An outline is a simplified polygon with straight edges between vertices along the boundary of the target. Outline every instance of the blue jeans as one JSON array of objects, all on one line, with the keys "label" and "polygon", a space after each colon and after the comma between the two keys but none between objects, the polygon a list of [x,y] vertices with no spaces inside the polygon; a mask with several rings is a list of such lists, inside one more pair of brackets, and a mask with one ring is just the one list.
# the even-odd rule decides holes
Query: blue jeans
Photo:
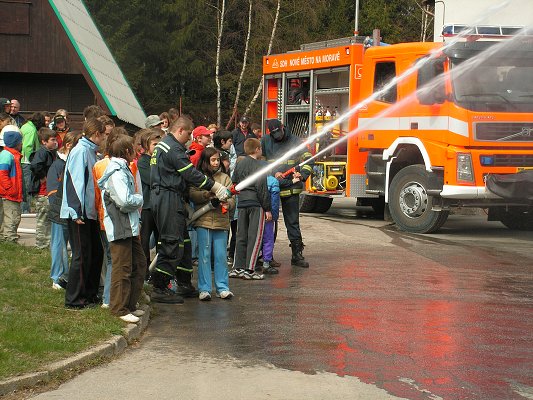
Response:
[{"label": "blue jeans", "polygon": [[68,236],[68,229],[67,225],[64,225],[53,222],[51,224],[51,238],[50,242],[51,260],[51,272],[50,276],[54,283],[58,283],[58,281],[63,275],[65,280],[68,276],[68,270],[69,264],[67,248]]},{"label": "blue jeans", "polygon": [[100,235],[104,253],[103,271],[105,269],[104,286],[102,304],[110,304],[110,292],[111,282],[112,262],[110,248],[108,240],[106,234],[106,232],[101,230]]},{"label": "blue jeans", "polygon": [[211,282],[211,254],[213,251],[214,259],[214,269],[215,285],[217,293],[225,290],[229,290],[229,283],[227,263],[226,250],[228,232],[224,230],[213,230],[199,227],[196,228],[198,244],[198,290],[201,292],[211,292],[212,287]]}]

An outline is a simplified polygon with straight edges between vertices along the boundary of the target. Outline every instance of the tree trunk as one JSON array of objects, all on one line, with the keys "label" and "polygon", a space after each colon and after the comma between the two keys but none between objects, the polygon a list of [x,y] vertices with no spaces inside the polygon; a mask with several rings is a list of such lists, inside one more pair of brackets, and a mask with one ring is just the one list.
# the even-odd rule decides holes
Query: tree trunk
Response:
[{"label": "tree trunk", "polygon": [[[281,2],[281,0],[278,0],[277,5],[276,13],[271,34],[268,50],[266,56],[270,55],[272,48],[273,42],[275,35],[279,18]],[[263,86],[263,81],[262,76],[261,78],[254,96],[244,112],[246,116],[255,103],[262,90]]]},{"label": "tree trunk", "polygon": [[237,89],[232,115],[230,119],[227,124],[225,129],[228,130],[232,121],[237,119],[238,109],[238,105],[242,84],[242,82],[244,75],[247,63],[248,50],[251,32],[252,12],[252,0],[249,0],[249,11],[248,16],[249,20],[248,23],[248,30],[246,39],[243,59],[243,63],[240,75],[238,82]]},{"label": "tree trunk", "polygon": [[221,43],[223,31],[224,22],[225,14],[225,0],[221,0],[222,4],[219,12],[218,25],[217,50],[216,54],[216,58],[215,79],[217,87],[217,125],[221,127],[221,88],[219,76],[220,57]]}]

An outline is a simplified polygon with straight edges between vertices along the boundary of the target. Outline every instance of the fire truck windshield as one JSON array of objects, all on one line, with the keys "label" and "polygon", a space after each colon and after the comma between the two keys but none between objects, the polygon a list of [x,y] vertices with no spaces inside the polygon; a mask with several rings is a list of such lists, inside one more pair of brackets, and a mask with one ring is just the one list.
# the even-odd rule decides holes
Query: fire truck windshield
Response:
[{"label": "fire truck windshield", "polygon": [[458,105],[471,111],[490,112],[533,112],[533,60],[525,58],[516,59],[508,58],[493,58],[486,60],[480,65],[459,74],[454,74],[454,70],[465,58],[451,58],[451,66],[452,86],[453,90],[452,99]]}]

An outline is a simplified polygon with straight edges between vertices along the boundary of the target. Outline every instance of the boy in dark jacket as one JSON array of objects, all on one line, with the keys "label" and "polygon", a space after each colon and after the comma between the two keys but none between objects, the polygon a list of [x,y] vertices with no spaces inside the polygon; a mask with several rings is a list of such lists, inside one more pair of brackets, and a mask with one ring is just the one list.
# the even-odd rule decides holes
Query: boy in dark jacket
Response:
[{"label": "boy in dark jacket", "polygon": [[49,206],[47,193],[46,179],[48,171],[57,156],[57,133],[49,128],[44,127],[39,129],[38,135],[41,145],[40,149],[36,152],[31,161],[32,183],[29,194],[35,197],[36,211],[37,215],[36,232],[36,247],[40,249],[48,248],[50,241],[51,224],[48,218]]},{"label": "boy in dark jacket", "polygon": [[[147,266],[151,264],[150,257],[150,238],[153,233],[156,244],[158,240],[158,232],[155,219],[151,207],[150,198],[151,194],[150,183],[150,159],[156,146],[164,135],[163,130],[156,128],[145,129],[141,137],[141,142],[144,152],[138,159],[137,164],[142,186],[143,204],[141,214],[141,221],[142,221],[140,233],[141,239],[141,244],[146,258]],[[147,267],[146,280],[149,278],[149,272]]]},{"label": "boy in dark jacket", "polygon": [[[237,197],[238,210],[237,233],[234,264],[234,268],[230,271],[229,276],[235,278],[240,278],[248,280],[258,280],[263,279],[263,275],[255,272],[255,266],[262,242],[264,223],[272,220],[270,194],[268,190],[266,175],[257,179],[255,183],[240,191]],[[237,163],[233,176],[233,181],[236,185],[262,168],[258,159],[262,154],[260,140],[253,138],[249,138],[244,143],[244,150],[247,155]]]}]

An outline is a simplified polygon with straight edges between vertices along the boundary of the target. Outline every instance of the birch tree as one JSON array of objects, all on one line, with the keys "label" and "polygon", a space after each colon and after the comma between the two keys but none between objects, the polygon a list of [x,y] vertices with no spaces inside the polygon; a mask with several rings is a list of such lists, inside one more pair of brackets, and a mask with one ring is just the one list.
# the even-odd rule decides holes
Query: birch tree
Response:
[{"label": "birch tree", "polygon": [[[272,30],[266,56],[271,55],[272,47],[275,36],[278,23],[281,5],[281,0],[277,0],[277,7]],[[243,115],[247,115],[250,110],[253,106],[257,100],[262,91],[263,87],[263,80],[261,76],[261,78],[254,96],[247,107]]]},{"label": "birch tree", "polygon": [[243,62],[241,71],[237,85],[237,90],[232,114],[227,124],[225,129],[228,130],[233,120],[237,120],[238,106],[242,84],[243,79],[246,68],[248,55],[248,51],[250,39],[252,22],[252,8],[253,4],[252,0],[249,0],[248,25],[247,33],[243,58]]},{"label": "birch tree", "polygon": [[220,55],[225,15],[225,0],[221,0],[221,8],[217,9],[218,13],[217,24],[218,28],[217,45],[216,57],[215,72],[215,78],[217,89],[217,125],[221,126],[222,117],[221,112],[221,88],[219,76],[220,64]]}]

